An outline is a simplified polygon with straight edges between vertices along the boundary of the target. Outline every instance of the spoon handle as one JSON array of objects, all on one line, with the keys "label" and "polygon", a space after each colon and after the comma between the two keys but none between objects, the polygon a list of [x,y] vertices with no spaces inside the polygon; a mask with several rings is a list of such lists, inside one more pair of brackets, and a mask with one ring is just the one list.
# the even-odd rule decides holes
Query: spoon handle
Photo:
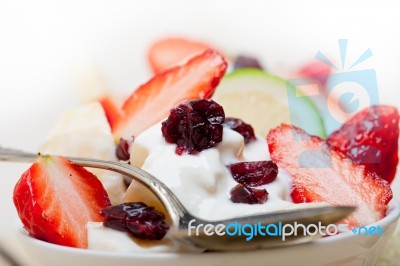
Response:
[{"label": "spoon handle", "polygon": [[[65,157],[69,160],[81,166],[85,167],[102,169],[116,172],[129,177],[142,184],[155,194],[162,203],[168,212],[175,226],[179,226],[181,219],[188,216],[188,212],[183,205],[169,188],[161,181],[149,173],[141,169],[125,163],[101,160],[93,159],[70,157]],[[42,154],[29,153],[13,149],[3,148],[0,145],[0,161],[11,162],[32,163]]]}]

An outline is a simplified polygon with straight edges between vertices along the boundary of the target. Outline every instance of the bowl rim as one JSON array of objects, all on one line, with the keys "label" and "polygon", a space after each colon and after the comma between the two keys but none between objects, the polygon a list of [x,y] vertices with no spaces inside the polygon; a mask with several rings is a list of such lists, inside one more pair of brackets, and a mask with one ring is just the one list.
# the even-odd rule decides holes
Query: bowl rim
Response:
[{"label": "bowl rim", "polygon": [[[226,252],[195,253],[191,252],[186,253],[172,252],[155,252],[133,253],[113,251],[105,251],[84,249],[62,246],[37,239],[29,235],[19,222],[17,226],[17,233],[20,241],[30,242],[30,244],[50,250],[68,253],[75,255],[81,255],[101,257],[110,257],[151,259],[173,259],[190,256],[191,257],[195,256],[210,257],[218,256],[226,254]],[[390,201],[386,216],[380,220],[372,224],[365,226],[368,227],[380,225],[385,228],[397,222],[400,216],[400,202],[394,198]],[[326,244],[356,237],[358,236],[350,231],[336,235],[317,239],[311,242],[289,246],[287,247],[292,247],[300,245],[305,245]],[[229,252],[230,254],[239,253],[261,253],[272,249],[255,249],[257,250],[243,251],[235,251]]]}]

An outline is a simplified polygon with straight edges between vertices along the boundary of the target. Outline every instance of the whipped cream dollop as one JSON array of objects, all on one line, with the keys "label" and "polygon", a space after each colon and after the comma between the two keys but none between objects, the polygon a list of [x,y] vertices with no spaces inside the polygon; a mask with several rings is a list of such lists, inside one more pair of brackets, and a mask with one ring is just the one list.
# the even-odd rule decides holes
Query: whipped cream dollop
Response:
[{"label": "whipped cream dollop", "polygon": [[[230,190],[237,185],[226,165],[239,162],[269,160],[269,154],[266,141],[259,137],[245,146],[243,136],[235,131],[224,127],[222,142],[215,147],[204,150],[195,155],[186,154],[180,155],[175,153],[176,145],[167,143],[161,133],[161,124],[156,124],[138,136],[130,149],[131,157],[130,161],[132,165],[139,167],[155,176],[167,185],[176,195],[187,209],[193,214],[201,218],[212,220],[225,219],[239,216],[264,213],[283,209],[293,204],[290,199],[291,181],[290,175],[280,169],[277,179],[269,184],[263,186],[269,193],[267,201],[263,204],[255,204],[233,203],[230,199]],[[133,181],[127,191],[124,201],[141,201],[151,205],[161,206],[154,195],[138,182]]]}]

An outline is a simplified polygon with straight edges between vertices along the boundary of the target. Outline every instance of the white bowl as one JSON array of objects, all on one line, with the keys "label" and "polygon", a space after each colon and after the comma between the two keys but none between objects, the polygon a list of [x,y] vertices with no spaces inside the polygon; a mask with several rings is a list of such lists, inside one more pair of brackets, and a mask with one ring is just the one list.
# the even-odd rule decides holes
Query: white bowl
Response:
[{"label": "white bowl", "polygon": [[218,252],[198,254],[174,254],[170,253],[150,254],[135,254],[104,252],[71,248],[52,244],[35,239],[27,234],[21,227],[17,232],[19,241],[23,248],[38,265],[47,266],[94,265],[99,266],[114,265],[123,266],[140,265],[181,266],[228,265],[232,266],[255,265],[305,265],[309,266],[316,265],[374,265],[377,259],[382,252],[385,245],[395,230],[400,213],[400,205],[398,201],[392,199],[386,217],[368,227],[380,225],[383,229],[383,236],[359,235],[348,232],[337,235],[316,240],[310,243],[281,248],[229,253]]}]

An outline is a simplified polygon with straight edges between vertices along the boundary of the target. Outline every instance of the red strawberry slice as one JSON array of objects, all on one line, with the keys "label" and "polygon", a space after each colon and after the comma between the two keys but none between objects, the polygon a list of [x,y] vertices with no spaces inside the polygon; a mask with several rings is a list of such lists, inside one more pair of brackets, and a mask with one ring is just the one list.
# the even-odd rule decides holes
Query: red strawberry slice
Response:
[{"label": "red strawberry slice", "polygon": [[227,64],[223,57],[213,50],[208,50],[203,53],[196,56],[189,60],[185,65],[172,68],[155,75],[152,79],[135,90],[123,105],[123,116],[120,120],[114,131],[114,136],[129,139],[132,135],[136,136],[144,130],[156,123],[167,117],[171,108],[183,101],[204,98],[210,98],[213,94],[215,89],[226,70]]},{"label": "red strawberry slice", "polygon": [[272,160],[280,167],[285,169],[293,176],[293,184],[292,199],[294,203],[313,202],[327,202],[334,205],[345,205],[356,206],[357,210],[344,221],[352,228],[373,223],[385,216],[387,205],[392,197],[392,193],[389,183],[375,175],[371,173],[364,174],[364,166],[355,165],[351,160],[346,158],[341,154],[331,150],[321,138],[315,136],[311,136],[301,129],[293,126],[283,124],[269,132],[267,139]]},{"label": "red strawberry slice", "polygon": [[348,121],[338,130],[334,132],[328,137],[327,142],[332,148],[343,153],[350,158],[357,164],[363,165],[366,171],[375,173],[382,178],[391,183],[395,177],[398,160],[399,119],[399,112],[395,107],[381,105],[377,106],[372,106],[358,113]]},{"label": "red strawberry slice", "polygon": [[108,121],[110,126],[112,130],[114,129],[119,120],[122,115],[122,111],[121,110],[115,101],[109,96],[105,96],[98,100],[99,101],[103,108]]},{"label": "red strawberry slice", "polygon": [[154,73],[156,73],[168,68],[176,65],[185,63],[189,59],[195,55],[201,53],[210,48],[210,46],[200,42],[195,41],[182,38],[175,38],[171,37],[169,38],[161,39],[154,43],[150,48],[148,52],[148,59]]},{"label": "red strawberry slice", "polygon": [[62,157],[51,156],[39,156],[37,160],[21,177],[14,189],[13,199],[19,216],[25,228],[33,237],[56,244],[73,247],[86,248],[88,244],[87,239],[86,225],[88,221],[102,222],[103,218],[100,214],[101,210],[111,205],[106,192],[99,180],[92,174],[83,168]]}]

